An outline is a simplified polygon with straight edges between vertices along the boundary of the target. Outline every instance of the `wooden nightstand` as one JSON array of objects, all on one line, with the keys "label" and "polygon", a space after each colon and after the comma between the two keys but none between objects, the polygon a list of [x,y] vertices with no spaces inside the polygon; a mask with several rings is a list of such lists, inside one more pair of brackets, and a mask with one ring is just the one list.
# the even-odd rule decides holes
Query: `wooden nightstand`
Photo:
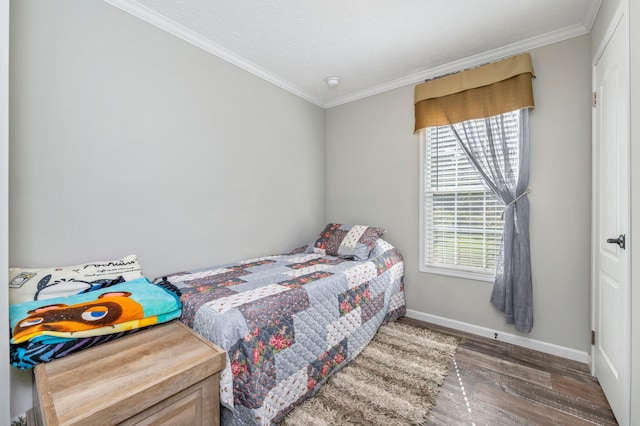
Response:
[{"label": "wooden nightstand", "polygon": [[39,424],[51,426],[64,425],[112,425],[116,424],[135,425],[165,424],[178,425],[216,425],[220,424],[219,399],[219,371],[225,367],[225,352],[198,335],[179,321],[172,321],[48,363],[40,364],[35,367],[34,402],[34,414]]}]

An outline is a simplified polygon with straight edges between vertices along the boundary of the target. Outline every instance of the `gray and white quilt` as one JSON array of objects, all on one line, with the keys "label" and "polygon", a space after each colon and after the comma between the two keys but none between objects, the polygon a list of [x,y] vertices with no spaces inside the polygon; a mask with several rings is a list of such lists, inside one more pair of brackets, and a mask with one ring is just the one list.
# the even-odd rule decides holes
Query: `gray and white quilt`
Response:
[{"label": "gray and white quilt", "polygon": [[183,307],[181,320],[200,334],[227,351],[227,364],[220,377],[220,401],[223,406],[222,419],[224,424],[273,424],[279,422],[297,404],[314,395],[329,376],[353,360],[369,342],[382,324],[401,317],[405,312],[403,260],[398,250],[386,241],[378,239],[368,259],[357,261],[326,255],[301,253],[269,256],[237,263],[170,275],[166,278],[181,290]]}]

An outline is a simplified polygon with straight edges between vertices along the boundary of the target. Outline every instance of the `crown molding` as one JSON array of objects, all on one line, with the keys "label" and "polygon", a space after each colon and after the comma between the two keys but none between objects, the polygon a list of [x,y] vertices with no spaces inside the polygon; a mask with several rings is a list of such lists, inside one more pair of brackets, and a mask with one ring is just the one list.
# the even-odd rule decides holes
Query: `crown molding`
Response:
[{"label": "crown molding", "polygon": [[405,86],[422,82],[426,80],[496,61],[541,47],[589,33],[590,29],[580,24],[518,42],[496,49],[458,60],[422,71],[358,92],[336,99],[326,104],[324,108],[330,108]]},{"label": "crown molding", "polygon": [[107,3],[167,32],[216,56],[287,91],[320,107],[326,108],[322,101],[310,95],[303,90],[283,79],[269,72],[255,64],[214,43],[191,30],[173,21],[151,9],[136,2],[131,0],[103,0]]},{"label": "crown molding", "polygon": [[322,108],[327,109],[412,84],[416,84],[425,80],[495,61],[544,46],[586,34],[590,32],[603,0],[595,0],[585,12],[583,23],[522,41],[415,73],[357,92],[325,102],[311,95],[306,91],[271,73],[257,65],[199,35],[193,31],[142,5],[132,0],[104,0],[105,2],[134,16],[208,52],[230,63]]}]

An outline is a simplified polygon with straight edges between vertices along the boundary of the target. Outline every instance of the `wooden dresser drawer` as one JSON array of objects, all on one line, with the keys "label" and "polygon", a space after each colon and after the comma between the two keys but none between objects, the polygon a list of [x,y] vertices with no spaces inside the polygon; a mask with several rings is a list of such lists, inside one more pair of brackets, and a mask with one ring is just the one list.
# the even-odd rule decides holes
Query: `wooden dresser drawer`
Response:
[{"label": "wooden dresser drawer", "polygon": [[155,424],[190,425],[219,425],[219,372],[225,365],[225,352],[206,340],[177,320],[44,364],[35,366],[34,413],[40,424],[53,426],[62,425],[148,425]]},{"label": "wooden dresser drawer", "polygon": [[210,414],[218,408],[219,401],[217,377],[218,376],[214,375],[178,393],[155,405],[135,416],[123,422],[122,425],[187,425],[191,426],[202,425],[219,424],[219,418]]}]

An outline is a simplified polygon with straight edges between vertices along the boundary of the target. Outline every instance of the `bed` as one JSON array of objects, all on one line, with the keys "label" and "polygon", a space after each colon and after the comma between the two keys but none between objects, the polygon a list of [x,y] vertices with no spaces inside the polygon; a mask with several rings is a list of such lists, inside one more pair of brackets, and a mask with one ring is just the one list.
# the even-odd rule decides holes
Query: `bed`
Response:
[{"label": "bed", "polygon": [[262,257],[237,263],[171,274],[156,280],[176,286],[181,291],[182,312],[180,320],[227,352],[226,366],[220,377],[220,398],[223,424],[271,424],[280,422],[296,405],[314,395],[328,378],[355,358],[369,342],[382,324],[400,317],[405,313],[403,260],[398,250],[380,237],[384,231],[377,228],[336,224],[328,224],[315,242],[308,247],[286,254]]}]

